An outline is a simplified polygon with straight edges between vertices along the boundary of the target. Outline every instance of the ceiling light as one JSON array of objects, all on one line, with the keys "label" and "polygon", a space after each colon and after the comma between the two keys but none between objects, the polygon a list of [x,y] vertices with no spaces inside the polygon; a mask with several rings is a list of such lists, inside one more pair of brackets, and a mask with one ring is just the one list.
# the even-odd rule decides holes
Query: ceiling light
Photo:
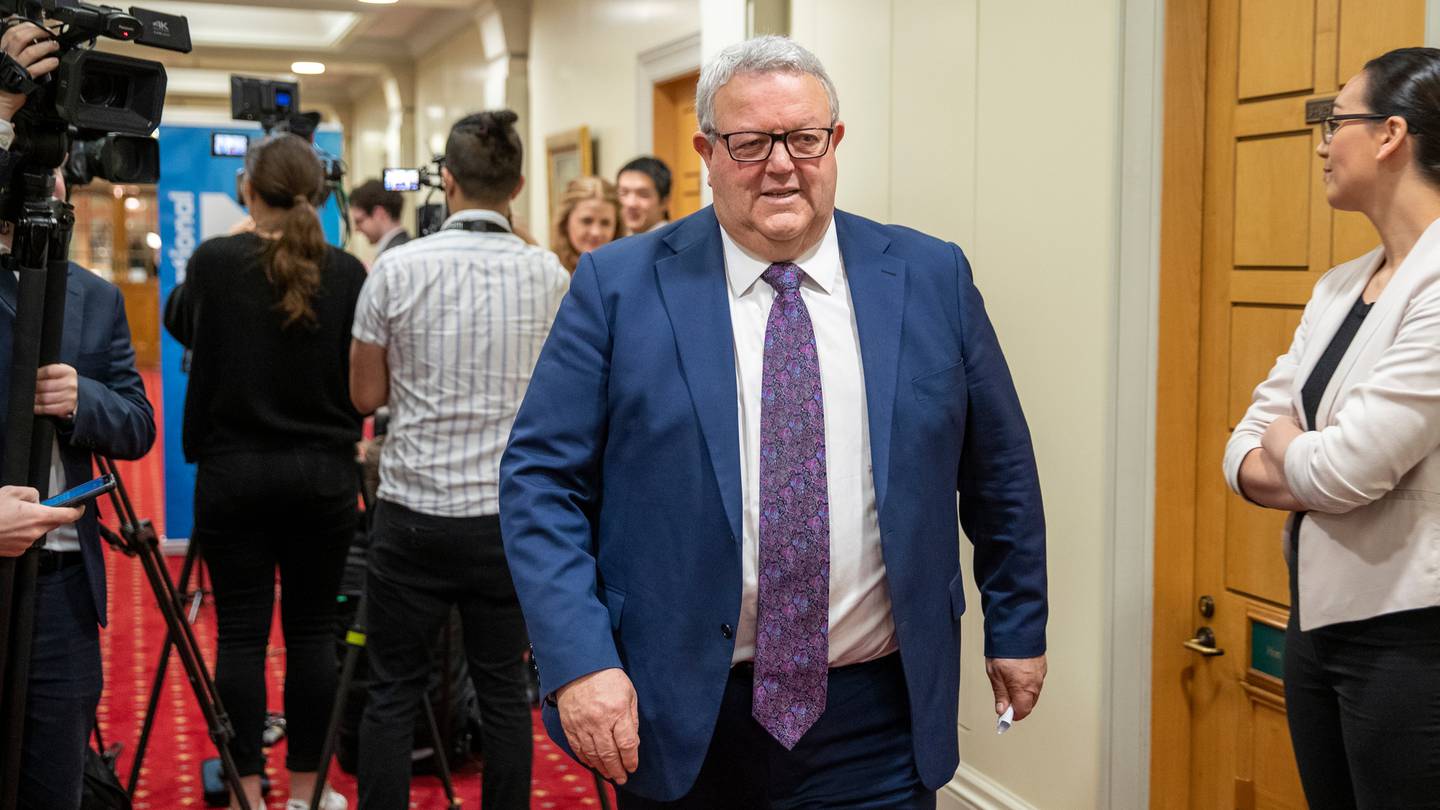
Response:
[{"label": "ceiling light", "polygon": [[359,2],[366,4],[383,5],[394,4],[398,2],[398,0],[359,0]]},{"label": "ceiling light", "polygon": [[325,64],[318,62],[298,61],[291,64],[291,72],[303,75],[317,75],[325,73]]}]

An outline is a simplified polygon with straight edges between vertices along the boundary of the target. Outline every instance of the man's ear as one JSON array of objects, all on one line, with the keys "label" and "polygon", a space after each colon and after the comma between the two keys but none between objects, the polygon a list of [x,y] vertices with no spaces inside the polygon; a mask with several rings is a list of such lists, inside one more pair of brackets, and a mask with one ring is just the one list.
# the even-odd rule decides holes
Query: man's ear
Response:
[{"label": "man's ear", "polygon": [[702,131],[697,131],[692,136],[692,146],[708,167],[713,155],[715,145]]},{"label": "man's ear", "polygon": [[510,195],[510,201],[514,201],[522,192],[525,186],[525,177],[521,175],[514,189]]}]

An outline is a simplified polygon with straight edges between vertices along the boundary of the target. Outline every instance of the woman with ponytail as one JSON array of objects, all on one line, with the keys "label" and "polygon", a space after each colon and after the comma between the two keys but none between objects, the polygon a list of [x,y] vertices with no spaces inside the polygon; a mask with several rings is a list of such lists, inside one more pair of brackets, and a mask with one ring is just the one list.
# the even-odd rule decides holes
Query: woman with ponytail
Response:
[{"label": "woman with ponytail", "polygon": [[[235,727],[234,754],[251,807],[259,807],[264,755],[261,742],[266,712],[265,665],[278,569],[282,590],[281,619],[286,651],[285,706],[291,798],[286,810],[307,810],[336,682],[334,639],[336,596],[350,539],[356,524],[357,475],[353,459],[362,419],[351,404],[348,387],[350,330],[356,302],[366,274],[359,260],[326,244],[316,209],[323,185],[322,166],[309,144],[288,133],[261,139],[246,155],[242,192],[256,227],[252,231],[203,242],[188,263],[187,278],[167,306],[166,327],[193,352],[182,436],[186,458],[198,464],[193,536],[210,568],[216,604],[218,636],[216,683]],[[344,810],[346,801],[329,791],[320,810]]]}]

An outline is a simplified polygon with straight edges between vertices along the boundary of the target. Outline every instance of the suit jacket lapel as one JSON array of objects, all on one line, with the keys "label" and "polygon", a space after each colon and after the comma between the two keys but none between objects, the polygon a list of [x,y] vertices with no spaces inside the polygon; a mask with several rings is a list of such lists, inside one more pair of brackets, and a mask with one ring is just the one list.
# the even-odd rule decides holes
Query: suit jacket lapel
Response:
[{"label": "suit jacket lapel", "polygon": [[837,235],[858,329],[864,375],[877,510],[883,510],[887,491],[891,432],[894,414],[903,316],[906,265],[904,261],[884,253],[890,239],[857,218],[836,210]]},{"label": "suit jacket lapel", "polygon": [[655,270],[661,295],[671,323],[683,373],[704,438],[734,539],[739,542],[742,536],[742,520],[737,401],[732,322],[730,314],[722,243],[713,210],[706,208],[665,239],[676,253],[656,262]]}]

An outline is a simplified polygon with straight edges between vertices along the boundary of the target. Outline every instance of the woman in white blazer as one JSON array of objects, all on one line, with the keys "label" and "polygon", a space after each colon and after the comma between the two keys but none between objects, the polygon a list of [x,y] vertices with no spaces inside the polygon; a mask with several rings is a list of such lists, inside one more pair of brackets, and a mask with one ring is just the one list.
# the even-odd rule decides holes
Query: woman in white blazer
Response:
[{"label": "woman in white blazer", "polygon": [[1317,283],[1288,352],[1277,360],[1227,445],[1223,470],[1232,489],[1259,505],[1292,512],[1283,547],[1290,566],[1292,607],[1286,642],[1284,676],[1290,731],[1307,800],[1313,808],[1440,807],[1440,49],[1412,48],[1393,51],[1369,62],[1338,94],[1319,147],[1328,199],[1333,208],[1363,212],[1380,232],[1382,246],[1329,272]]}]

